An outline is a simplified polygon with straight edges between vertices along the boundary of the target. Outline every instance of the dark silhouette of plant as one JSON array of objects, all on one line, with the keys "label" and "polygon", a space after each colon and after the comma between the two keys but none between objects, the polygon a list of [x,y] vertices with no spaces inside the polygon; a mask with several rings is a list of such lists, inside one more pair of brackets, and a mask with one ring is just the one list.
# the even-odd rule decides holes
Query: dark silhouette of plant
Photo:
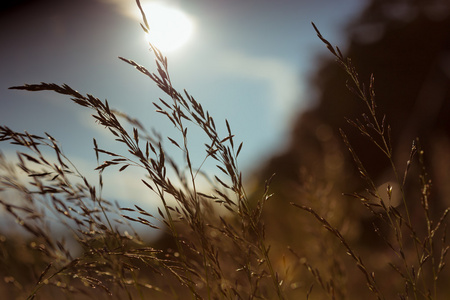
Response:
[{"label": "dark silhouette of plant", "polygon": [[[261,200],[254,205],[249,202],[242,181],[242,175],[238,169],[237,158],[242,148],[242,142],[236,147],[229,123],[225,122],[227,135],[219,136],[213,117],[185,90],[181,93],[173,87],[168,71],[167,58],[150,43],[151,50],[155,56],[157,73],[153,73],[131,60],[119,57],[152,80],[170,99],[153,103],[159,113],[164,115],[178,129],[180,137],[166,137],[183,155],[187,166],[178,166],[164,148],[162,139],[157,135],[150,135],[139,122],[110,108],[107,101],[102,101],[91,95],[83,95],[65,84],[61,85],[45,83],[16,86],[11,89],[34,91],[50,91],[69,96],[72,101],[93,111],[93,116],[98,124],[109,130],[117,142],[123,144],[128,151],[128,157],[100,148],[94,138],[94,149],[98,162],[101,155],[109,158],[95,168],[99,173],[99,189],[90,183],[63,154],[56,141],[48,133],[46,138],[26,133],[18,133],[6,127],[0,127],[0,139],[28,149],[33,153],[18,152],[19,168],[32,179],[31,188],[26,184],[15,181],[12,173],[4,176],[3,186],[21,191],[26,199],[24,205],[14,205],[4,199],[0,202],[19,222],[24,228],[43,243],[45,260],[49,261],[28,298],[32,299],[44,285],[65,282],[71,277],[93,287],[99,287],[113,295],[112,287],[120,287],[130,299],[134,296],[129,286],[134,286],[140,294],[140,287],[147,285],[136,277],[136,271],[141,263],[160,274],[171,273],[182,286],[186,287],[194,298],[253,298],[273,294],[265,280],[272,281],[273,290],[277,298],[284,299],[278,276],[273,268],[266,243],[260,216],[265,202],[269,197],[267,187]],[[102,198],[103,172],[116,165],[120,173],[130,166],[143,169],[146,173],[142,183],[162,201],[157,218],[138,206],[131,208],[121,207]],[[211,183],[210,190],[204,193],[198,187],[198,176],[206,176],[201,171],[201,166],[193,166],[188,142],[190,126],[198,126],[209,141],[205,146],[205,159],[214,159],[221,174],[208,179]],[[160,221],[176,245],[176,253],[170,256],[161,250],[145,246],[136,232],[132,235],[120,230],[117,224],[125,221],[136,222],[156,229],[155,221]],[[54,212],[60,222],[66,224],[83,248],[82,257],[73,258],[62,242],[56,241],[40,225],[45,222],[45,215],[35,215],[43,206]],[[150,29],[139,1],[136,1],[143,18],[142,28],[147,34]],[[50,161],[41,148],[52,148],[56,157],[56,162]],[[77,290],[70,280],[66,288]],[[127,130],[124,122],[132,124],[132,130]],[[74,183],[72,176],[80,178],[80,183]],[[219,212],[220,208],[226,208],[226,213]]]}]

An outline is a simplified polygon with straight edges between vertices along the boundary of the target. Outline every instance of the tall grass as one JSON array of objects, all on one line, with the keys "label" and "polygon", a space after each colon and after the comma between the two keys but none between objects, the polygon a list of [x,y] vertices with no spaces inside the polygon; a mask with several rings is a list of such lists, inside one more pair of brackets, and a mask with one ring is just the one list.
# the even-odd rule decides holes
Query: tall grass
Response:
[{"label": "tall grass", "polygon": [[[127,155],[104,149],[93,139],[93,147],[97,159],[98,183],[90,182],[63,153],[59,144],[50,134],[40,135],[17,132],[5,126],[0,126],[0,141],[15,145],[18,149],[16,163],[1,155],[0,202],[5,214],[11,216],[30,237],[14,237],[4,232],[1,241],[1,274],[5,280],[0,292],[11,298],[34,298],[63,297],[69,299],[89,297],[123,299],[296,299],[300,297],[311,299],[342,299],[355,296],[360,287],[349,287],[341,277],[346,270],[339,268],[336,257],[322,258],[336,262],[334,270],[325,274],[298,250],[282,245],[291,257],[288,264],[282,253],[272,251],[268,241],[276,240],[276,236],[266,237],[264,214],[266,202],[271,198],[268,179],[256,200],[247,193],[237,161],[244,143],[236,141],[228,121],[219,124],[187,90],[180,90],[172,85],[167,59],[155,46],[150,44],[157,70],[153,72],[131,60],[120,57],[122,61],[134,67],[162,90],[167,97],[153,102],[157,112],[179,131],[176,136],[161,137],[155,132],[146,130],[140,122],[125,114],[110,108],[108,103],[88,94],[84,95],[65,84],[42,83],[16,86],[11,89],[34,91],[53,91],[88,109],[98,124],[110,132],[112,138],[127,150]],[[395,258],[389,262],[393,275],[403,283],[401,290],[384,289],[379,280],[341,230],[312,207],[292,202],[292,207],[299,208],[298,218],[305,218],[303,210],[317,220],[317,231],[323,226],[331,236],[318,235],[311,243],[324,243],[322,237],[336,239],[358,269],[369,292],[375,299],[442,299],[441,278],[448,250],[445,240],[448,209],[435,221],[429,212],[431,184],[423,164],[423,153],[418,140],[414,142],[403,175],[394,163],[390,127],[377,109],[375,98],[374,77],[370,78],[368,86],[362,83],[352,62],[328,42],[313,25],[319,37],[349,76],[349,87],[365,105],[363,119],[348,120],[372,145],[380,150],[390,162],[397,181],[403,204],[395,207],[391,204],[394,186],[389,185],[380,193],[343,131],[342,136],[366,185],[368,196],[361,193],[350,193],[389,229],[374,228]],[[129,167],[143,170],[143,178],[135,178],[160,200],[157,216],[138,206],[125,207],[102,196],[104,172],[121,172],[124,177]],[[215,161],[217,174],[205,174],[200,166],[193,165],[189,144],[191,128],[199,128],[207,141],[204,146],[204,160]],[[412,164],[419,165],[420,203],[411,203],[407,197],[405,182]],[[134,228],[138,224],[162,232],[165,237],[158,244],[145,241]],[[49,217],[62,224],[82,251],[74,253],[72,244],[57,235],[49,224]],[[167,149],[167,142],[182,154],[185,163],[181,166]],[[145,14],[138,0],[137,5],[142,15],[142,30],[150,31]],[[419,221],[410,215],[419,205],[423,215]],[[314,281],[323,290],[313,289]],[[305,266],[310,275],[300,271]],[[200,181],[210,183],[206,189]],[[348,276],[361,276],[349,271]],[[297,220],[291,220],[294,228]]]}]

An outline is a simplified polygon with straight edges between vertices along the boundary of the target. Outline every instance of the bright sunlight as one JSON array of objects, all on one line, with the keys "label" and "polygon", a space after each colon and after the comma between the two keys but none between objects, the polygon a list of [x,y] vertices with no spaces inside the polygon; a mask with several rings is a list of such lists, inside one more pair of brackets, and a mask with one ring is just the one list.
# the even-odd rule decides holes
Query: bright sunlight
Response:
[{"label": "bright sunlight", "polygon": [[174,7],[158,2],[151,2],[143,4],[143,9],[147,16],[148,22],[150,27],[150,31],[147,37],[152,44],[162,51],[172,51],[178,49],[186,43],[191,36],[193,28],[193,23],[185,13]]}]

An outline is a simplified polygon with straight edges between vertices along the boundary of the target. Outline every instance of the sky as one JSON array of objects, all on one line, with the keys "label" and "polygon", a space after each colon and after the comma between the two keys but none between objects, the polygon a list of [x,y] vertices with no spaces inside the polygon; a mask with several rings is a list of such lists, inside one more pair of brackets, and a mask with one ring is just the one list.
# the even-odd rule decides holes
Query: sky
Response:
[{"label": "sky", "polygon": [[[162,2],[183,11],[193,22],[192,35],[184,46],[167,54],[169,70],[174,87],[181,91],[185,89],[212,114],[217,125],[225,130],[225,118],[229,121],[237,143],[243,140],[244,144],[239,163],[244,173],[256,170],[266,159],[286,146],[289,140],[290,126],[299,113],[314,102],[314,89],[308,85],[308,79],[314,71],[319,58],[327,54],[327,50],[317,37],[311,25],[312,20],[331,42],[345,49],[346,40],[344,26],[363,9],[368,1],[354,0],[282,0],[278,1],[234,0],[176,0]],[[26,131],[39,135],[48,132],[61,142],[63,150],[83,172],[91,174],[96,166],[92,138],[96,138],[101,148],[114,149],[111,135],[95,123],[86,108],[78,107],[66,97],[50,92],[33,93],[7,89],[25,83],[51,82],[59,84],[66,83],[83,94],[89,93],[101,99],[107,99],[111,106],[141,120],[149,128],[153,128],[165,135],[176,136],[173,126],[155,112],[152,102],[164,96],[151,81],[130,66],[119,60],[118,56],[131,59],[155,72],[154,60],[139,24],[139,13],[134,0],[48,0],[20,1],[8,0],[1,5],[0,17],[0,123],[18,131]],[[126,180],[111,173],[109,196],[132,201],[145,201],[140,180]],[[202,140],[193,134],[190,144],[196,152],[195,164],[199,165],[204,157]],[[7,155],[14,155],[14,149],[2,142],[0,150]]]}]

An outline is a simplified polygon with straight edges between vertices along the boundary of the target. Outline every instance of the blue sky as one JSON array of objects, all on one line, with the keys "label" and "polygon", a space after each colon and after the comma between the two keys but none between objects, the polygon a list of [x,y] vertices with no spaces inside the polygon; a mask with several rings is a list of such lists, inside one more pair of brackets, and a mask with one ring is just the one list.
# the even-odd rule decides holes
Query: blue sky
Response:
[{"label": "blue sky", "polygon": [[[272,154],[283,149],[287,143],[290,125],[294,118],[314,100],[314,94],[307,80],[319,56],[328,53],[315,34],[310,22],[314,22],[329,40],[345,48],[344,25],[363,8],[367,1],[355,0],[239,1],[197,0],[167,2],[180,8],[194,20],[195,28],[192,38],[183,48],[167,54],[170,72],[175,88],[188,91],[212,114],[217,124],[225,129],[225,118],[229,121],[238,141],[245,141],[239,162],[244,172],[253,170]],[[163,95],[148,79],[116,57],[121,56],[134,60],[154,71],[153,57],[146,44],[136,16],[138,12],[133,0],[38,0],[25,1],[0,13],[0,123],[18,131],[26,130],[39,135],[48,132],[61,142],[64,152],[87,174],[96,166],[91,137],[95,137],[103,148],[114,147],[111,136],[91,120],[89,111],[74,104],[65,97],[49,92],[32,93],[7,89],[11,86],[42,82],[66,83],[82,93],[89,93],[101,99],[108,99],[111,106],[138,118],[148,127],[169,135],[176,134],[170,124],[155,112],[151,103]],[[139,180],[127,182],[111,175],[111,195],[120,198],[142,199]],[[193,135],[191,142],[198,155],[197,164],[203,159],[203,142]],[[9,156],[14,152],[2,143],[0,149]]]}]

